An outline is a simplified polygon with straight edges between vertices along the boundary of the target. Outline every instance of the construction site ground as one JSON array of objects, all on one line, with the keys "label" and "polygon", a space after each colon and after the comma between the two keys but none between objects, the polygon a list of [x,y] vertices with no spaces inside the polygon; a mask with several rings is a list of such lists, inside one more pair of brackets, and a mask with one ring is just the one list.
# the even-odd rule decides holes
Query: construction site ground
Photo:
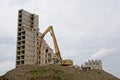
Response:
[{"label": "construction site ground", "polygon": [[30,65],[26,65],[18,67],[17,68],[12,70],[8,72],[4,75],[0,77],[0,80],[120,80],[120,79],[119,79],[116,77],[115,77],[112,75],[102,70],[90,70],[82,72],[80,69],[73,67],[64,66],[56,65],[48,65],[44,66]]}]

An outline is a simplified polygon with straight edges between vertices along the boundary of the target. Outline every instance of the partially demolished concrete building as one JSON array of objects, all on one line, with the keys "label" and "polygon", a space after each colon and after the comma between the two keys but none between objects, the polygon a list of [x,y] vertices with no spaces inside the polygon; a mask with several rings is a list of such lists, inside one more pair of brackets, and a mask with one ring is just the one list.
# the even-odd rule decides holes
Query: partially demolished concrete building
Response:
[{"label": "partially demolished concrete building", "polygon": [[82,69],[92,69],[90,70],[94,69],[98,69],[102,70],[102,64],[101,60],[88,60],[88,62],[86,62],[83,64],[81,66]]},{"label": "partially demolished concrete building", "polygon": [[[16,67],[19,66],[27,64],[34,64],[36,63],[37,51],[39,42],[39,38],[41,34],[39,31],[39,19],[38,15],[34,14],[33,14],[22,9],[20,11],[19,9],[18,16],[18,21],[17,40],[16,55]],[[57,60],[55,53],[54,55],[53,51],[44,40],[42,44],[41,52],[41,56],[40,54],[38,64],[43,65],[49,64],[53,64],[56,63],[56,58]]]}]

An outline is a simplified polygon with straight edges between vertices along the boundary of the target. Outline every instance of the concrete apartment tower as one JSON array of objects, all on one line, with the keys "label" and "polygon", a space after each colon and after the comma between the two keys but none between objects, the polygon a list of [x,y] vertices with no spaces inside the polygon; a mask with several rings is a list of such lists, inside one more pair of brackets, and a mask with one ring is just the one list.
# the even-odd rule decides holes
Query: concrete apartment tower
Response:
[{"label": "concrete apartment tower", "polygon": [[39,32],[38,21],[38,15],[32,14],[22,9],[20,11],[19,9],[18,20],[18,25],[17,40],[17,47],[16,62],[16,66],[19,66],[23,64],[31,64],[35,63],[36,58],[35,56],[37,55],[37,51],[38,37]]},{"label": "concrete apartment tower", "polygon": [[[18,25],[17,38],[17,42],[16,57],[16,67],[19,66],[27,64],[34,64],[36,63],[37,51],[39,42],[39,38],[41,34],[39,31],[39,23],[38,25],[39,20],[38,17],[39,19],[38,15],[30,13],[22,9],[20,11],[19,9],[18,16]],[[52,64],[56,63],[56,56],[53,52],[53,51],[48,45],[45,41],[44,39],[42,44],[41,51],[41,56],[40,54],[38,64],[44,65],[48,64]]]}]

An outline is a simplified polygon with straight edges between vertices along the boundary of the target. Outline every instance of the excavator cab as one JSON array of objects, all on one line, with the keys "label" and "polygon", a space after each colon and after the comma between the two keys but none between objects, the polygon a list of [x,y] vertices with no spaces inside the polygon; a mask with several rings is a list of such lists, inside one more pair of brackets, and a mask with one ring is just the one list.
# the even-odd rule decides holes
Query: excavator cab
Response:
[{"label": "excavator cab", "polygon": [[63,60],[61,65],[64,66],[72,66],[73,65],[73,61],[69,59],[65,59],[67,60]]}]

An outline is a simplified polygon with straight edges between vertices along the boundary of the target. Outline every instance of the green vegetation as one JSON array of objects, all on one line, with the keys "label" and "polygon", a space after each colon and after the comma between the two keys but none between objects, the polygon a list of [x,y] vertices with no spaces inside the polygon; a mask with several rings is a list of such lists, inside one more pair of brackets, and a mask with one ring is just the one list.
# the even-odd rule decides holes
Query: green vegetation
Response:
[{"label": "green vegetation", "polygon": [[96,72],[99,74],[102,74],[102,72],[100,71]]},{"label": "green vegetation", "polygon": [[35,76],[35,78],[39,76],[39,71],[37,70],[33,70],[29,72],[31,73],[34,78]]},{"label": "green vegetation", "polygon": [[42,78],[40,79],[44,78],[48,78],[52,77],[53,79],[62,80],[71,80],[69,79],[69,75],[67,76],[64,72],[63,70],[56,68],[55,69],[50,67],[51,68],[44,68],[40,69],[36,70],[38,69],[32,70],[31,69],[30,73],[32,77],[32,79],[33,79]]}]

